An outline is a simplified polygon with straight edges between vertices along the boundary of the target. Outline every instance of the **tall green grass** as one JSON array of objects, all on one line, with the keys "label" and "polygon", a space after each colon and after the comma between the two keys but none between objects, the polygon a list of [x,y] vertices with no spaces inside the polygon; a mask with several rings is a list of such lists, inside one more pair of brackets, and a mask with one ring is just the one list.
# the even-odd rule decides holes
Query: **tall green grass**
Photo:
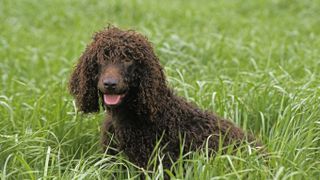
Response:
[{"label": "tall green grass", "polygon": [[[320,175],[320,29],[319,23],[320,1],[300,1],[272,0],[242,1],[238,0],[162,1],[116,1],[80,0],[30,1],[2,0],[0,4],[0,173],[1,179],[128,179],[143,176],[153,179],[162,179],[165,173],[179,179],[318,179]],[[247,147],[247,151],[234,154],[218,154],[212,157],[206,153],[206,149],[182,156],[171,169],[163,170],[160,164],[149,170],[142,169],[129,162],[123,154],[112,156],[101,153],[99,145],[99,128],[104,116],[103,112],[91,115],[83,115],[76,112],[73,100],[67,91],[67,81],[72,68],[94,32],[108,25],[108,23],[124,28],[134,29],[148,36],[165,68],[169,84],[181,95],[205,109],[215,112],[221,116],[230,119],[247,131],[251,131],[264,142],[269,154],[267,160]],[[156,153],[154,159],[162,159],[161,153]]]}]

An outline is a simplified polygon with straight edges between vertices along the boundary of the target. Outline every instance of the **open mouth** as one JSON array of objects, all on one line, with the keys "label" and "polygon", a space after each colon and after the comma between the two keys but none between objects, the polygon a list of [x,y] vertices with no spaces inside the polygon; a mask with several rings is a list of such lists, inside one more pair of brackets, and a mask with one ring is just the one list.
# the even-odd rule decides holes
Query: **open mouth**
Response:
[{"label": "open mouth", "polygon": [[107,105],[113,106],[118,105],[121,103],[123,98],[124,98],[125,94],[104,94],[103,99],[104,99],[104,103]]}]

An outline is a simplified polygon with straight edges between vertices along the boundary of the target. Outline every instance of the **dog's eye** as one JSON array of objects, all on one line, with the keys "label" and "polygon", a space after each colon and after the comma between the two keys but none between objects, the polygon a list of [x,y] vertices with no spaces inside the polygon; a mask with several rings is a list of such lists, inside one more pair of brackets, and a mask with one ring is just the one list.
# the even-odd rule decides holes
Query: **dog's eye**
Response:
[{"label": "dog's eye", "polygon": [[104,48],[104,55],[107,57],[111,56],[110,55],[110,50],[106,48],[105,50]]},{"label": "dog's eye", "polygon": [[125,58],[124,61],[128,63],[133,61],[132,60],[131,58],[130,58]]}]

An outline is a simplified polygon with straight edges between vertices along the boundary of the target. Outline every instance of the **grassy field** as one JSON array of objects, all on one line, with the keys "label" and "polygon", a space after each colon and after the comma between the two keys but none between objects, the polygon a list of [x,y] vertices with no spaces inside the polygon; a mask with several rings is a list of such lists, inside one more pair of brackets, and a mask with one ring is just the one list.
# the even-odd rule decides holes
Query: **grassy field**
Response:
[{"label": "grassy field", "polygon": [[[320,175],[320,1],[277,0],[269,1],[265,0],[250,1],[230,0],[204,1],[178,0],[148,1],[136,0],[132,1],[64,0],[23,1],[13,0],[0,0],[0,175],[2,179],[125,179],[134,178],[142,174],[151,179],[161,179],[164,172],[181,179],[318,179]],[[267,159],[249,151],[243,153],[208,156],[205,150],[181,158],[173,168],[163,171],[161,165],[148,171],[136,167],[125,159],[124,155],[111,156],[101,153],[99,143],[100,126],[105,113],[86,115],[76,113],[73,100],[67,91],[67,82],[72,68],[94,33],[109,23],[127,29],[134,29],[148,36],[165,68],[169,84],[182,96],[202,107],[229,119],[248,131],[252,131],[267,147],[269,154]]]}]

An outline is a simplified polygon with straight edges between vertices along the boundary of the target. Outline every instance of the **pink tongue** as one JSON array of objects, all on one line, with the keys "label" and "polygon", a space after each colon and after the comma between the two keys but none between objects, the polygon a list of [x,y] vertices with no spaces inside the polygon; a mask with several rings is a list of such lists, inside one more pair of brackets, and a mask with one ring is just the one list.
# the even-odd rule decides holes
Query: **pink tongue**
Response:
[{"label": "pink tongue", "polygon": [[104,100],[105,104],[110,105],[115,105],[119,103],[121,98],[121,95],[106,95],[105,93],[104,98]]}]

